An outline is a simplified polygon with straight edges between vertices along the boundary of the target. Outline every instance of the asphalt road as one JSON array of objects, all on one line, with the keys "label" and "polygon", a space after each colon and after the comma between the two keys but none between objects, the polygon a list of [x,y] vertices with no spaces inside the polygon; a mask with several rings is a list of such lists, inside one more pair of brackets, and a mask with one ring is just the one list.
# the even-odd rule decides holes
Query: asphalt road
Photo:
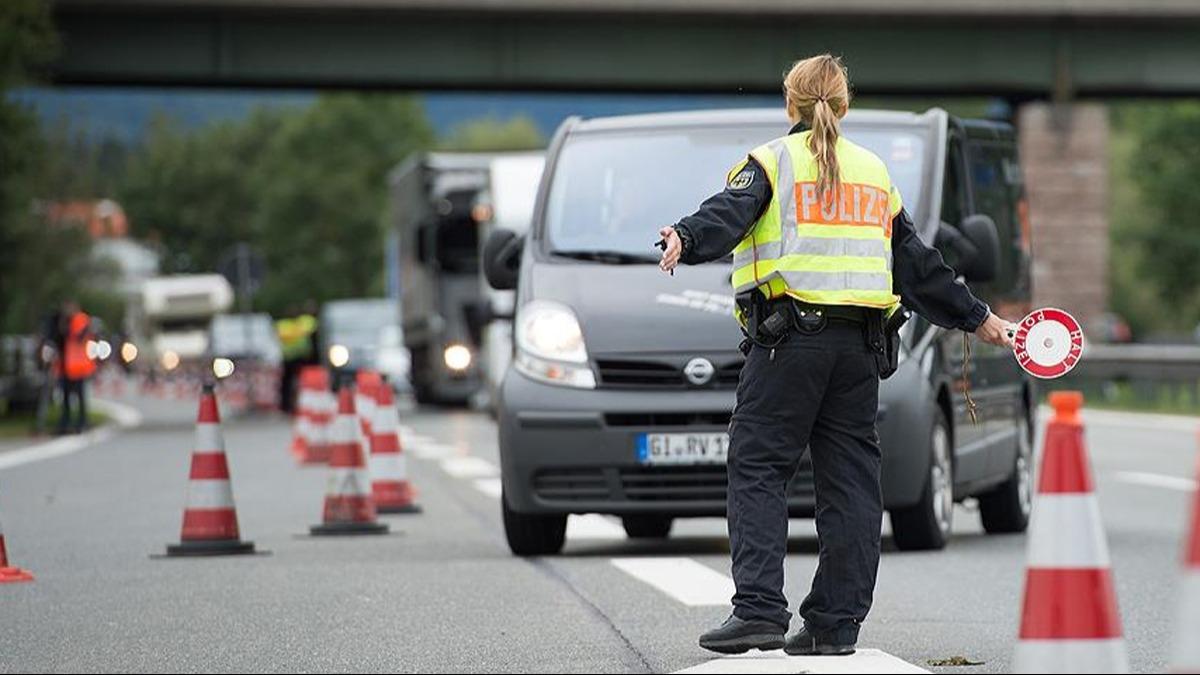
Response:
[{"label": "asphalt road", "polygon": [[[142,407],[144,424],[48,459],[4,467],[0,452],[0,511],[11,559],[37,576],[34,583],[0,585],[0,672],[388,671],[393,672],[671,672],[704,664],[714,657],[695,646],[695,636],[727,615],[728,562],[723,520],[680,521],[668,542],[626,541],[616,521],[596,516],[573,519],[566,551],[556,558],[514,559],[505,545],[498,507],[494,426],[484,414],[438,411],[407,412],[409,465],[425,513],[388,517],[393,535],[347,539],[315,539],[303,535],[320,514],[326,469],[296,467],[287,451],[291,431],[285,418],[226,420],[225,435],[242,533],[271,555],[209,559],[152,559],[177,537],[185,494],[194,403],[153,403]],[[1088,412],[1088,433],[1132,667],[1141,672],[1162,672],[1171,635],[1181,540],[1196,453],[1196,420]],[[873,613],[863,630],[860,645],[927,669],[931,660],[960,656],[983,665],[944,670],[1003,673],[1009,667],[1017,626],[1024,565],[1024,536],[984,536],[976,512],[959,506],[950,548],[937,553],[884,553]],[[787,588],[794,605],[802,598],[816,561],[812,522],[794,520]],[[807,664],[759,659],[739,665],[797,673]],[[901,662],[861,660],[845,666],[887,670]]]}]

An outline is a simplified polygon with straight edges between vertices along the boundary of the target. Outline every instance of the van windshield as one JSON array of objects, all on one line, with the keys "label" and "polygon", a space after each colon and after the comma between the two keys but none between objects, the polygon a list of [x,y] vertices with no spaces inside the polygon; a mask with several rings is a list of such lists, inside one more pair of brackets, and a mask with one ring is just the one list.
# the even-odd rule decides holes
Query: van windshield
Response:
[{"label": "van windshield", "polygon": [[[545,214],[545,233],[551,253],[615,263],[656,262],[659,255],[652,245],[660,228],[694,212],[702,201],[723,188],[727,172],[753,148],[780,135],[780,128],[763,126],[589,134],[577,136],[567,142],[557,160]],[[884,160],[911,213],[917,214],[926,142],[918,129],[845,129],[848,137],[879,155]]]}]

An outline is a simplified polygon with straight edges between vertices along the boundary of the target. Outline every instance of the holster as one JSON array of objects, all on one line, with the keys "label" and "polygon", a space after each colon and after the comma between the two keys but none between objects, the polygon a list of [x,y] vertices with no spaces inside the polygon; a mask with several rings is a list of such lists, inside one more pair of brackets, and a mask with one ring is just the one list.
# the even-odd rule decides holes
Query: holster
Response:
[{"label": "holster", "polygon": [[878,314],[882,338],[881,349],[876,352],[876,357],[881,379],[886,379],[896,372],[902,347],[902,341],[899,330],[910,318],[911,313],[903,307],[898,307],[890,316],[884,319],[882,313]]}]

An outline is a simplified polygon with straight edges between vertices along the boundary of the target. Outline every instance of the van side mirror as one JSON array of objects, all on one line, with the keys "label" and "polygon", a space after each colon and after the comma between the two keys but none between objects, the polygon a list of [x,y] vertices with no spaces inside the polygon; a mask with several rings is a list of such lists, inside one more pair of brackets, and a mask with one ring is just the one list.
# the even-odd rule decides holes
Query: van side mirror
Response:
[{"label": "van side mirror", "polygon": [[520,261],[524,245],[524,238],[511,230],[503,229],[495,229],[488,237],[484,246],[482,263],[485,277],[489,285],[496,290],[512,290],[516,288],[519,274]]},{"label": "van side mirror", "polygon": [[986,283],[996,279],[999,266],[999,238],[996,226],[992,218],[984,214],[975,214],[964,219],[958,228],[943,222],[939,226],[934,244],[942,251],[947,263],[970,282]]}]

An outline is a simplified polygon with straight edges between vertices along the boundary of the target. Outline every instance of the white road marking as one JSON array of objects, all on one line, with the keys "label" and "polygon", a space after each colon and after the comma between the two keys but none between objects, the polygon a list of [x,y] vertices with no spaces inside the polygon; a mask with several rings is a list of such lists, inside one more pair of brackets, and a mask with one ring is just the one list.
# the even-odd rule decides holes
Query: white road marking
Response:
[{"label": "white road marking", "polygon": [[458,449],[452,446],[435,442],[430,443],[417,443],[405,448],[405,451],[420,459],[431,460],[438,460],[450,457],[458,454]]},{"label": "white road marking", "polygon": [[781,651],[751,653],[715,659],[677,672],[683,674],[710,674],[726,673],[730,674],[753,673],[781,674],[786,673],[926,673],[931,672],[876,649],[858,649],[854,655],[831,657],[827,656],[805,657],[787,656]]},{"label": "white road marking", "polygon": [[1197,482],[1191,479],[1169,475],[1146,472],[1126,472],[1115,472],[1115,477],[1123,482],[1186,492],[1196,491],[1197,487]]},{"label": "white road marking", "polygon": [[484,494],[497,499],[501,498],[502,492],[502,483],[500,478],[481,478],[473,481],[474,487]]},{"label": "white road marking", "polygon": [[476,478],[494,476],[499,473],[497,467],[483,459],[469,455],[460,457],[452,457],[441,461],[441,467],[445,472],[456,478]]},{"label": "white road marking", "polygon": [[104,441],[112,437],[116,433],[113,427],[104,427],[97,430],[80,435],[62,437],[46,442],[0,454],[0,470],[9,469],[17,466],[67,455],[81,450],[87,447]]},{"label": "white road marking", "polygon": [[[619,569],[688,606],[728,606],[734,591],[733,579],[689,558],[679,557],[643,557],[639,558],[614,558],[610,562]],[[728,672],[717,670],[708,672]]]},{"label": "white road marking", "polygon": [[596,514],[586,514],[584,515],[571,515],[568,520],[566,532],[567,540],[588,539],[626,539],[626,534],[622,526],[617,524],[607,517]]}]

